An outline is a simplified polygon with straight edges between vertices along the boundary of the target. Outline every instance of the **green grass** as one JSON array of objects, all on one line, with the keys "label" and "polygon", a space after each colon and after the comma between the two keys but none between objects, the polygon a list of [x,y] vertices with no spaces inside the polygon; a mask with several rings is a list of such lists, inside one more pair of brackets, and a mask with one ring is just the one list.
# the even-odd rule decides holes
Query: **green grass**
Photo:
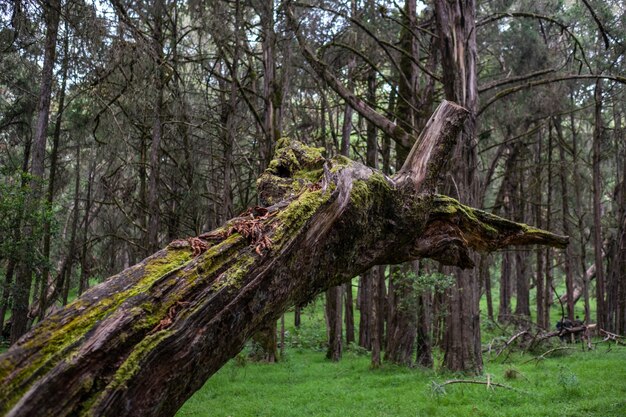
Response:
[{"label": "green grass", "polygon": [[[489,389],[484,385],[459,384],[446,386],[443,393],[433,388],[433,381],[439,383],[455,376],[421,369],[407,369],[388,365],[376,370],[370,369],[368,357],[349,353],[338,363],[327,362],[322,353],[297,350],[289,353],[285,361],[277,364],[248,363],[243,366],[232,361],[216,374],[183,406],[176,416],[221,416],[225,417],[282,416],[366,417],[401,416],[577,416],[626,416],[626,348],[614,349],[608,352],[604,346],[595,351],[574,353],[545,360],[537,364],[520,362],[532,356],[515,356],[516,365],[487,363],[485,374],[489,374],[492,381],[510,386],[516,390],[498,388]],[[514,369],[516,378],[507,380],[504,372]],[[477,379],[486,380],[486,375]]]},{"label": "green grass", "polygon": [[[574,417],[593,416],[612,417],[626,416],[626,348],[598,344],[594,351],[582,352],[580,344],[567,345],[573,349],[557,351],[544,360],[526,362],[534,355],[515,352],[507,356],[508,350],[495,361],[489,361],[496,355],[484,353],[485,373],[475,380],[487,381],[487,374],[491,381],[509,386],[515,390],[499,388],[489,389],[484,385],[454,384],[438,390],[437,385],[449,379],[465,377],[423,369],[409,369],[386,364],[380,369],[371,369],[369,355],[357,348],[348,348],[339,364],[324,359],[324,346],[326,338],[322,298],[303,310],[301,329],[293,329],[293,313],[286,313],[287,348],[285,361],[275,364],[252,363],[245,360],[245,352],[225,366],[185,403],[176,416],[256,417],[265,416],[280,417],[301,416],[338,417],[499,416],[569,416]],[[483,319],[483,343],[499,336],[508,338],[514,330],[490,325]],[[553,323],[560,319],[560,306],[551,311]],[[552,344],[535,353],[539,354],[560,343],[553,339]],[[436,364],[441,363],[441,352],[436,352]],[[482,303],[481,310],[485,313],[487,308]]]}]

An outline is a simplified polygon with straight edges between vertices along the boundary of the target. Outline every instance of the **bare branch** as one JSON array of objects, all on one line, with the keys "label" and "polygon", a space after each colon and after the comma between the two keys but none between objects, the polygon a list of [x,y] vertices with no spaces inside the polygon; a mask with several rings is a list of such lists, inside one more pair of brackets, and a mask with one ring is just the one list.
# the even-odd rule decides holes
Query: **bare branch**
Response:
[{"label": "bare branch", "polygon": [[595,80],[608,80],[617,82],[622,84],[626,84],[626,77],[615,75],[576,74],[567,74],[552,78],[548,78],[536,81],[533,81],[504,90],[501,91],[496,94],[478,111],[477,116],[481,114],[490,106],[497,101],[507,96],[520,91],[534,87],[547,84],[570,80],[586,80],[590,79]]},{"label": "bare branch", "polygon": [[588,0],[582,0],[585,5],[591,14],[599,29],[602,37],[604,41],[605,47],[608,51],[610,45],[609,43],[609,39],[607,33],[607,32],[602,23],[599,19],[597,15],[594,10],[589,3]]},{"label": "bare branch", "polygon": [[496,13],[483,19],[475,25],[479,27],[502,19],[516,17],[537,19],[547,21],[554,24],[569,35],[574,41],[577,46],[581,51],[583,61],[591,72],[592,68],[586,57],[584,48],[579,40],[569,29],[568,25],[552,17],[528,12],[509,12],[505,13]]},{"label": "bare branch", "polygon": [[340,96],[354,109],[358,112],[366,119],[392,138],[397,144],[409,150],[415,141],[415,138],[410,134],[387,118],[379,113],[365,102],[347,89],[328,68],[327,64],[319,59],[311,49],[298,29],[298,25],[294,16],[291,6],[285,8],[288,23],[295,35],[302,51],[304,57],[318,75]]}]

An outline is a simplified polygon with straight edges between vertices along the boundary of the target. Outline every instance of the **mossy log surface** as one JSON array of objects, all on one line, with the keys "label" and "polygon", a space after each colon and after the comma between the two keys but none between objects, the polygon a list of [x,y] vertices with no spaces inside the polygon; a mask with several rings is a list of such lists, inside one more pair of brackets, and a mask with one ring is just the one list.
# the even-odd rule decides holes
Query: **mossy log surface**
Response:
[{"label": "mossy log surface", "polygon": [[470,248],[490,251],[509,245],[537,243],[563,247],[568,239],[471,208],[451,198],[432,193],[434,183],[462,125],[465,111],[452,103],[443,102],[415,146],[426,153],[412,152],[411,161],[393,178],[345,158],[325,159],[320,150],[284,139],[277,144],[276,156],[257,184],[264,207],[253,208],[214,231],[191,239],[174,241],[164,249],[93,288],[64,309],[48,317],[0,357],[0,416],[171,416],[216,371],[239,352],[253,333],[275,320],[291,305],[305,303],[326,289],[339,284],[377,264],[392,264],[429,256],[451,266],[471,267]]}]

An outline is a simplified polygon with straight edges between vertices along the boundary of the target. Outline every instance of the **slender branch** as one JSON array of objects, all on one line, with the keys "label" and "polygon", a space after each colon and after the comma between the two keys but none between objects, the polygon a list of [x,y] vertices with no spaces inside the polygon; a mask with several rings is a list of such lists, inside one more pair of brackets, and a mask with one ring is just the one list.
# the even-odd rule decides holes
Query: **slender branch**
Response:
[{"label": "slender branch", "polygon": [[498,87],[520,81],[523,81],[543,75],[556,72],[557,70],[554,68],[550,68],[548,69],[540,70],[532,73],[508,78],[491,82],[483,86],[479,86],[478,89],[479,93],[482,93]]},{"label": "slender branch", "polygon": [[340,96],[354,109],[366,119],[392,138],[398,144],[404,148],[410,149],[416,139],[410,134],[387,118],[379,113],[365,102],[347,89],[328,68],[326,63],[317,58],[298,29],[298,25],[293,13],[292,7],[290,5],[285,8],[288,24],[295,35],[304,57],[318,75],[321,78]]},{"label": "slender branch", "polygon": [[511,337],[499,350],[493,360],[496,360],[502,353],[506,348],[512,344],[512,342],[523,335],[528,334],[528,330],[524,330],[520,332]]},{"label": "slender branch", "polygon": [[498,383],[491,382],[490,380],[486,381],[468,380],[455,379],[453,380],[448,380],[440,384],[438,384],[433,381],[433,384],[436,384],[440,388],[447,385],[458,384],[472,384],[485,385],[489,388],[496,387],[517,391],[515,388],[505,385]]},{"label": "slender branch", "polygon": [[597,15],[594,10],[589,3],[588,0],[582,0],[584,4],[591,14],[599,29],[602,37],[604,41],[605,47],[608,51],[610,45],[609,40],[607,33],[608,33],[599,19]]},{"label": "slender branch", "polygon": [[478,112],[477,116],[481,114],[490,106],[497,101],[507,96],[520,91],[542,85],[569,80],[585,80],[589,79],[598,80],[603,79],[617,82],[622,84],[626,84],[626,77],[618,75],[572,74],[568,74],[550,78],[535,81],[532,81],[525,84],[516,86],[499,92],[490,99],[487,102]]},{"label": "slender branch", "polygon": [[580,48],[582,54],[582,58],[589,70],[593,70],[586,57],[584,48],[579,40],[569,29],[568,25],[552,17],[528,12],[508,12],[506,13],[496,13],[483,19],[475,25],[479,27],[502,19],[515,17],[530,18],[547,21],[554,24],[569,35],[574,41],[577,47]]},{"label": "slender branch", "polygon": [[524,364],[528,363],[534,360],[538,362],[541,360],[545,359],[546,356],[556,351],[565,350],[571,350],[576,349],[573,347],[557,347],[544,352],[543,354],[536,357],[531,358],[521,363]]}]

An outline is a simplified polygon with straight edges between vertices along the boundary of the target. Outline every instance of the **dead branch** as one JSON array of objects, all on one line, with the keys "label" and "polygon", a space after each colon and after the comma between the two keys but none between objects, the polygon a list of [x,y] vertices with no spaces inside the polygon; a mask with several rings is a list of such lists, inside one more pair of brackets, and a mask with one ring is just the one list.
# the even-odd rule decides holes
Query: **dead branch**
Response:
[{"label": "dead branch", "polygon": [[606,75],[584,74],[566,74],[560,76],[533,81],[504,90],[501,91],[496,94],[483,105],[476,115],[478,116],[494,103],[499,100],[507,96],[520,91],[542,85],[569,80],[578,80],[591,79],[596,80],[603,79],[617,82],[622,84],[626,84],[626,77],[618,75]]},{"label": "dead branch", "polygon": [[531,358],[521,363],[524,364],[528,363],[534,360],[538,363],[540,361],[546,358],[546,356],[556,351],[564,350],[568,350],[575,349],[574,347],[568,346],[564,346],[566,347],[560,346],[562,347],[558,347],[551,349],[536,357]]},{"label": "dead branch", "polygon": [[509,339],[500,349],[493,360],[495,361],[502,353],[505,349],[511,345],[517,338],[528,333],[527,329],[519,332]]},{"label": "dead branch", "polygon": [[491,375],[487,373],[487,381],[457,379],[454,379],[445,381],[439,384],[432,380],[432,385],[436,387],[437,389],[446,391],[442,388],[447,385],[458,384],[469,384],[486,385],[488,389],[492,389],[495,387],[497,387],[517,391],[519,390],[503,384],[497,383],[491,381]]}]

